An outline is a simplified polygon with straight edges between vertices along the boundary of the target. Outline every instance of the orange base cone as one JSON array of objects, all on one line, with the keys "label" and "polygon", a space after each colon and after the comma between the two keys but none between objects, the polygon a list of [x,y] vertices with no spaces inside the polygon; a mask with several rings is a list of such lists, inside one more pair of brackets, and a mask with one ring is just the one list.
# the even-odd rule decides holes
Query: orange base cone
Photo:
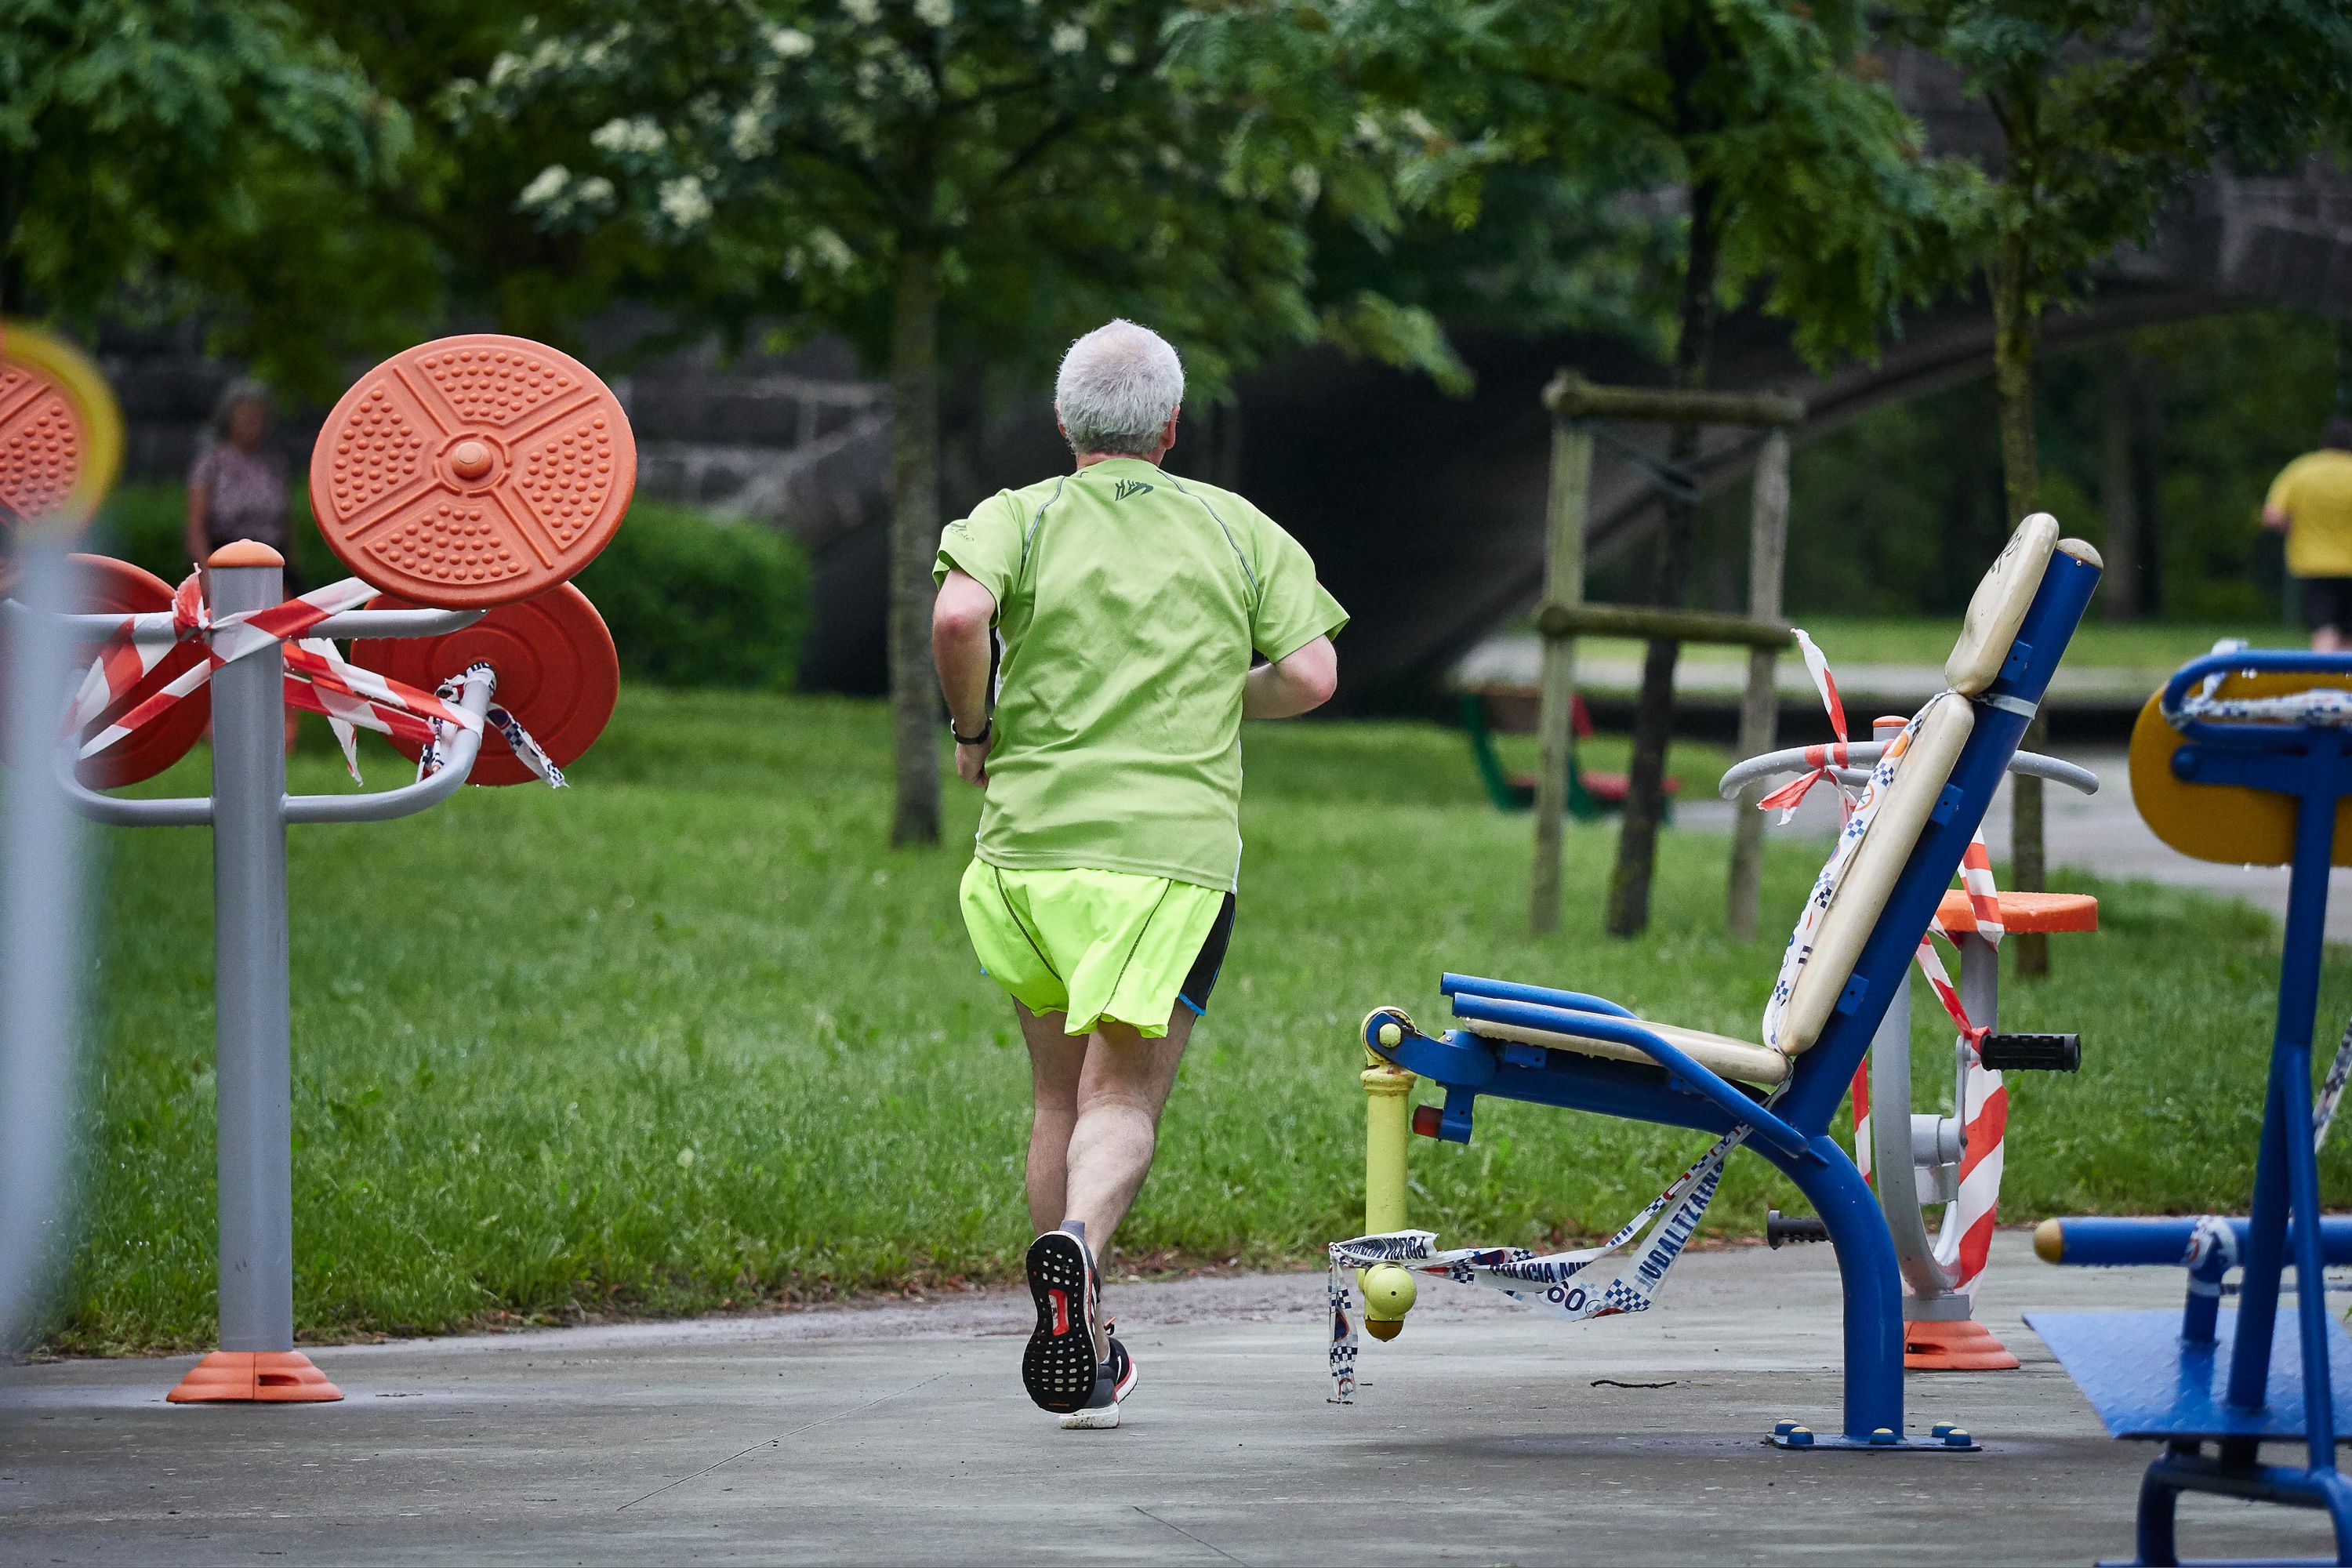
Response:
[{"label": "orange base cone", "polygon": [[279,1352],[214,1352],[204,1358],[166,1396],[171,1403],[226,1402],[331,1402],[343,1399],[342,1392],[324,1377],[303,1352],[290,1351]]},{"label": "orange base cone", "polygon": [[2021,1363],[1987,1328],[1973,1321],[1910,1321],[1905,1325],[1905,1366],[1909,1371],[1986,1371],[2016,1369]]}]

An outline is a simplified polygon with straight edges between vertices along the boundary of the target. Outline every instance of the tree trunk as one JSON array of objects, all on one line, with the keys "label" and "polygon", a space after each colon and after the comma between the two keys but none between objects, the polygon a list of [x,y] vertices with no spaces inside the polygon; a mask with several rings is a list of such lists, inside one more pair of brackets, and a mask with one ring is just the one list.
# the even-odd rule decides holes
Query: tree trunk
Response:
[{"label": "tree trunk", "polygon": [[894,729],[896,792],[890,835],[892,846],[934,844],[940,837],[940,725],[942,708],[929,646],[931,570],[940,535],[938,353],[940,301],[939,255],[935,248],[911,243],[899,256],[894,285],[890,374],[893,405],[892,449],[893,475],[888,640],[889,675]]},{"label": "tree trunk", "polygon": [[[1647,930],[1657,837],[1664,817],[1665,764],[1675,716],[1674,682],[1680,644],[1662,637],[1648,642],[1635,715],[1629,780],[1606,915],[1607,932],[1629,938]],[[1680,299],[1675,381],[1684,390],[1700,390],[1706,382],[1717,312],[1716,289],[1720,240],[1717,186],[1706,181],[1692,189],[1688,255]],[[1697,501],[1668,496],[1653,596],[1658,606],[1680,606],[1687,591],[1697,530]],[[1672,464],[1686,468],[1700,453],[1703,426],[1685,423],[1673,427],[1667,454]]]},{"label": "tree trunk", "polygon": [[2137,363],[2127,351],[2105,366],[2102,378],[2102,402],[2100,498],[2104,518],[2104,618],[2110,623],[2134,621],[2140,616],[2142,535],[2135,460],[2135,393]]},{"label": "tree trunk", "polygon": [[[2004,239],[2000,262],[1994,274],[1995,370],[2007,509],[2011,528],[2038,508],[2039,476],[2033,411],[2032,361],[2039,326],[2026,299],[2026,277],[2030,259],[2024,239],[2014,233]],[[2019,890],[2042,891],[2045,881],[2042,782],[2012,774],[2011,881]],[[2050,963],[2047,936],[2021,932],[2010,940],[2016,952],[2015,971],[2021,977],[2046,977]],[[2046,734],[2045,721],[2038,716],[2029,726],[2022,745],[2038,748]]]}]

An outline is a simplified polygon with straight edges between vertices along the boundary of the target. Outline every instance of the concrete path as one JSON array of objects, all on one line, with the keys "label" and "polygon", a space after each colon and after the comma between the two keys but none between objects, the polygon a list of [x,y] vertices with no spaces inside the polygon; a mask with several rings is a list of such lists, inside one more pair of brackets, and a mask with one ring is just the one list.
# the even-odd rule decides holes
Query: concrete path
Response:
[{"label": "concrete path", "polygon": [[[2113,1443],[2017,1314],[2028,1306],[2179,1308],[2177,1270],[2065,1271],[2038,1264],[2014,1233],[2000,1237],[1981,1315],[2027,1363],[2017,1373],[1912,1377],[1911,1422],[1959,1421],[1987,1444],[1979,1455],[1777,1453],[1758,1437],[1784,1415],[1833,1428],[1839,1394],[1835,1268],[1826,1247],[1692,1255],[1655,1313],[1571,1328],[1475,1291],[1433,1281],[1401,1340],[1366,1346],[1365,1386],[1352,1408],[1328,1405],[1318,1275],[1112,1288],[1110,1304],[1138,1351],[1143,1382],[1118,1432],[1063,1433],[1023,1399],[1015,1373],[1027,1298],[991,1292],[927,1306],[415,1342],[317,1352],[349,1397],[331,1406],[168,1407],[161,1398],[191,1358],[25,1366],[0,1382],[0,1563],[841,1562],[952,1563],[1038,1561],[1192,1563],[2077,1563],[2130,1552],[2133,1497],[2149,1447]],[[2185,1549],[2237,1556],[2326,1547],[2315,1515],[2194,1499],[2183,1505]]]}]

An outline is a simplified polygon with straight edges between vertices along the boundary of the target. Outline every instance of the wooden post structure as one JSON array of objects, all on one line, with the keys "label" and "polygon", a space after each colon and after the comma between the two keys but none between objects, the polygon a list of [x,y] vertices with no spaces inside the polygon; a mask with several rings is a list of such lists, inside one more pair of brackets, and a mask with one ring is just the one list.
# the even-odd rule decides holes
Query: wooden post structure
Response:
[{"label": "wooden post structure", "polygon": [[[1768,433],[1752,477],[1749,614],[1758,622],[1777,622],[1781,616],[1788,521],[1790,438],[1784,426]],[[1727,931],[1734,940],[1749,941],[1758,934],[1764,822],[1756,802],[1766,791],[1761,780],[1745,788],[1736,801],[1727,899]],[[1748,679],[1739,717],[1739,758],[1759,756],[1774,747],[1778,718],[1777,649],[1758,645],[1749,649]]]},{"label": "wooden post structure", "polygon": [[[1547,388],[1543,398],[1555,421],[1548,511],[1544,598],[1535,623],[1544,639],[1538,728],[1540,757],[1535,807],[1536,850],[1530,886],[1530,930],[1538,935],[1556,930],[1559,915],[1563,824],[1575,689],[1574,639],[1579,636],[1627,636],[1744,645],[1750,648],[1749,679],[1742,711],[1742,746],[1759,731],[1764,739],[1744,754],[1769,749],[1778,708],[1773,660],[1794,639],[1779,616],[1785,560],[1789,428],[1805,416],[1802,402],[1783,395],[1599,386],[1564,371]],[[1666,606],[1592,605],[1584,604],[1584,536],[1588,521],[1595,423],[1605,420],[1762,426],[1769,431],[1756,479],[1749,616],[1733,616]],[[1735,828],[1729,921],[1735,935],[1753,935],[1761,824],[1748,825],[1749,810]],[[1761,701],[1760,726],[1749,717]]]},{"label": "wooden post structure", "polygon": [[[1530,930],[1538,935],[1557,929],[1560,903],[1563,819],[1566,812],[1574,695],[1574,643],[1571,637],[1546,633],[1543,641],[1538,726],[1539,760],[1535,806],[1536,846],[1530,892]],[[1583,546],[1588,517],[1593,441],[1590,426],[1580,422],[1556,420],[1553,428],[1544,595],[1546,607],[1580,605],[1583,598]]]}]

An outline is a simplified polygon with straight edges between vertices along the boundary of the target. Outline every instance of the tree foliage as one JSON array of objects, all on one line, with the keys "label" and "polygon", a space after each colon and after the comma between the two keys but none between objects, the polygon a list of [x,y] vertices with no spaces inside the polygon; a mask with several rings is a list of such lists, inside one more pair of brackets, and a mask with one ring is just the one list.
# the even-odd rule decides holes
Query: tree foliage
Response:
[{"label": "tree foliage", "polygon": [[552,232],[613,237],[643,251],[646,290],[698,323],[844,333],[890,374],[894,394],[891,669],[900,750],[894,842],[937,837],[937,701],[928,651],[929,570],[939,523],[939,383],[941,349],[1036,372],[1073,336],[1113,313],[1144,318],[1183,342],[1198,393],[1213,394],[1235,369],[1290,345],[1327,336],[1448,374],[1455,369],[1433,317],[1367,287],[1342,300],[1316,296],[1308,230],[1318,218],[1376,236],[1396,226],[1395,141],[1341,74],[1328,19],[1310,5],[1269,2],[1215,9],[1165,0],[704,0],[651,11],[620,0],[574,0],[449,96],[462,124],[498,125],[558,113],[578,128],[567,149],[517,192],[517,203]]},{"label": "tree foliage", "polygon": [[90,318],[103,309],[185,310],[200,301],[212,307],[222,348],[258,352],[285,374],[318,375],[339,329],[395,304],[378,285],[385,256],[350,246],[351,192],[386,178],[408,143],[407,116],[377,95],[346,56],[278,0],[0,0],[0,308]]}]

